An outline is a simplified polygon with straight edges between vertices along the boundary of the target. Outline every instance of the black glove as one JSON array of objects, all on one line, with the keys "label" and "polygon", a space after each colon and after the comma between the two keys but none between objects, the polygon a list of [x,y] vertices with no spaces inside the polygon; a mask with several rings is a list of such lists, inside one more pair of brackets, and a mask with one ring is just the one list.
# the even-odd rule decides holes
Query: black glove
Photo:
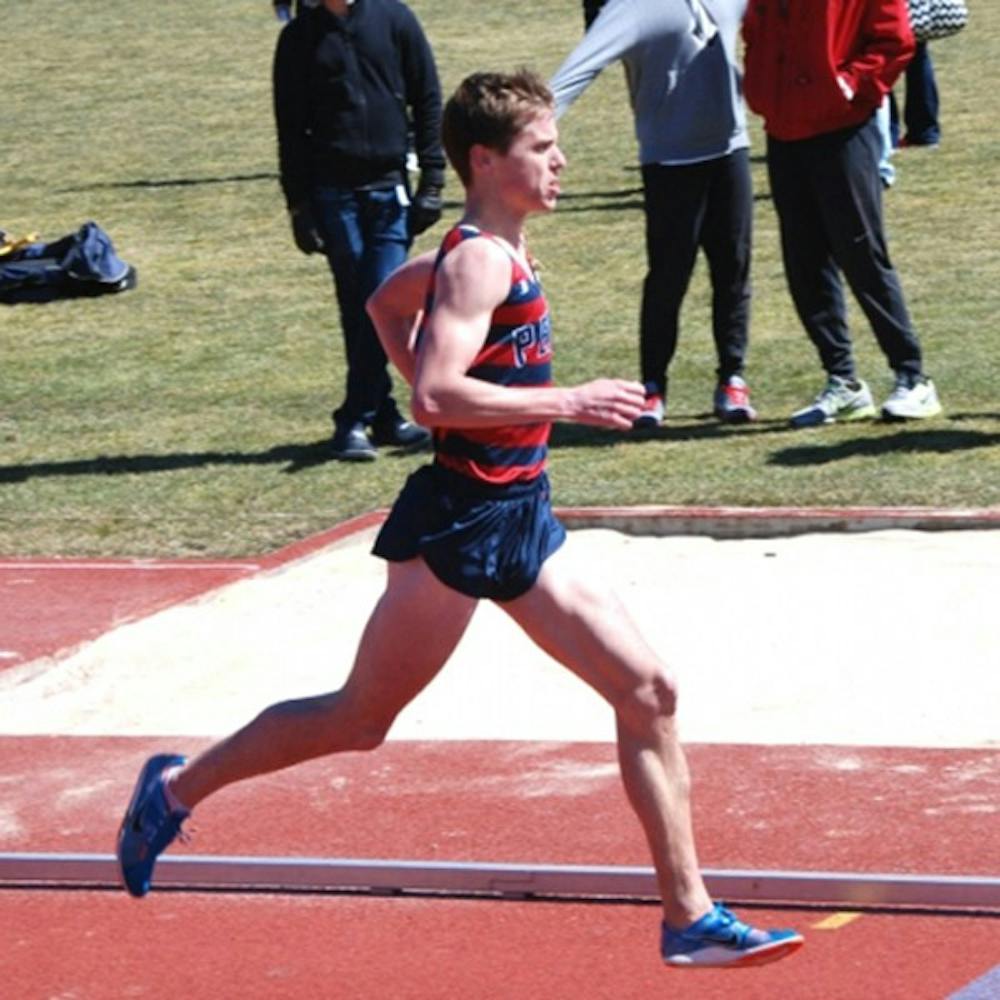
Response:
[{"label": "black glove", "polygon": [[294,240],[299,250],[305,254],[320,252],[324,249],[324,244],[311,209],[307,204],[303,203],[290,208],[290,216]]},{"label": "black glove", "polygon": [[408,214],[408,230],[411,239],[433,226],[440,218],[442,214],[442,194],[443,184],[422,178],[410,206]]}]

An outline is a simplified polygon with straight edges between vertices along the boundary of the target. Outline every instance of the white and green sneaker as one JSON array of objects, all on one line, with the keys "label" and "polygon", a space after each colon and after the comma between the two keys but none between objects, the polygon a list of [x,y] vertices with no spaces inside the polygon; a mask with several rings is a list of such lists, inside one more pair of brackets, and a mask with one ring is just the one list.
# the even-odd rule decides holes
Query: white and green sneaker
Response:
[{"label": "white and green sneaker", "polygon": [[894,389],[882,406],[882,418],[887,421],[902,421],[928,418],[942,414],[942,408],[933,382],[925,376],[919,376],[915,380],[904,375],[898,375]]},{"label": "white and green sneaker", "polygon": [[876,416],[876,410],[870,390],[866,383],[859,379],[849,380],[839,376],[831,375],[822,391],[810,405],[793,413],[790,419],[791,427],[801,428],[872,418]]}]

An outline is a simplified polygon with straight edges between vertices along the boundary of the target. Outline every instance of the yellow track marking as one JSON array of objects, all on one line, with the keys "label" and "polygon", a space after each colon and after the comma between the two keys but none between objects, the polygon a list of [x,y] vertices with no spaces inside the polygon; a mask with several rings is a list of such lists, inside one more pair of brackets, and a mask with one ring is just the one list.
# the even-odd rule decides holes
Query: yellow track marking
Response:
[{"label": "yellow track marking", "polygon": [[858,919],[862,914],[858,912],[838,912],[830,915],[812,926],[814,930],[837,930]]}]

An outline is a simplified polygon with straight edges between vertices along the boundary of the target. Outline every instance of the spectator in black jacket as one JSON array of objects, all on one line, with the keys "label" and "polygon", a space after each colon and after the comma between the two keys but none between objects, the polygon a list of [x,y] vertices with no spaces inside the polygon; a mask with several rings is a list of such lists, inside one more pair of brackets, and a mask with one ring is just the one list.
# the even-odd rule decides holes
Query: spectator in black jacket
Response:
[{"label": "spectator in black jacket", "polygon": [[[341,460],[375,459],[379,443],[412,449],[428,443],[428,432],[403,418],[393,399],[385,355],[364,308],[365,301],[386,276],[403,262],[413,238],[440,219],[445,160],[440,142],[441,94],[432,52],[414,13],[399,0],[324,0],[316,9],[305,8],[281,30],[274,61],[274,102],[278,136],[280,176],[296,244],[303,253],[325,252],[333,276],[346,348],[347,372],[345,400],[334,413],[333,452]],[[420,176],[416,192],[411,198],[406,167],[408,129],[411,119]]]}]

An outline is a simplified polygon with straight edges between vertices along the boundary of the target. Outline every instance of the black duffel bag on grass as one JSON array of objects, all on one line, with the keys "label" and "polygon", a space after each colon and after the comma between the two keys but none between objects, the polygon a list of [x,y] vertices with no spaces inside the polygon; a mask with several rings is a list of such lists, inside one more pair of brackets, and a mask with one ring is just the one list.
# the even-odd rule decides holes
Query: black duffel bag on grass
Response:
[{"label": "black duffel bag on grass", "polygon": [[0,231],[0,302],[11,304],[22,302],[43,302],[61,298],[97,295],[124,291],[135,287],[137,278],[135,269],[119,258],[107,233],[96,222],[88,221],[75,232],[52,242],[38,242],[30,238],[17,240]]}]

